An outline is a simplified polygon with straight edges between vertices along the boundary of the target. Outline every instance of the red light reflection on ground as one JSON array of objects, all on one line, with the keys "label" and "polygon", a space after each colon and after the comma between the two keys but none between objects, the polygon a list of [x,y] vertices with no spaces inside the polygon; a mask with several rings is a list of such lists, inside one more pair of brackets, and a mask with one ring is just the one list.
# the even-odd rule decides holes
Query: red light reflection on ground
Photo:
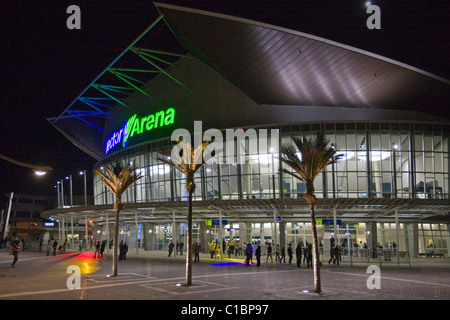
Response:
[{"label": "red light reflection on ground", "polygon": [[82,274],[89,274],[94,272],[100,269],[101,268],[100,263],[100,261],[105,260],[106,260],[106,257],[103,257],[103,258],[99,260],[94,258],[94,253],[92,252],[85,252],[78,254],[67,260],[69,264],[76,265],[80,268]]}]

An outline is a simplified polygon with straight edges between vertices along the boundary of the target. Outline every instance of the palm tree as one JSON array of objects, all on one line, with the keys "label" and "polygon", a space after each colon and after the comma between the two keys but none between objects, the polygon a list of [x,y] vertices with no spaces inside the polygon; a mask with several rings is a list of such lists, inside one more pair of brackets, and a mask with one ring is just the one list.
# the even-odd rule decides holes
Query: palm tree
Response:
[{"label": "palm tree", "polygon": [[177,144],[181,149],[181,156],[177,159],[172,159],[172,149],[162,149],[158,152],[166,157],[157,159],[161,161],[184,174],[186,178],[186,189],[188,193],[188,224],[186,256],[186,286],[190,286],[192,283],[192,259],[191,255],[192,241],[192,199],[196,186],[194,180],[194,176],[197,170],[201,168],[205,164],[205,160],[203,158],[203,152],[207,146],[212,142],[206,141],[194,148],[191,143],[183,140],[178,140]]},{"label": "palm tree", "polygon": [[121,200],[122,194],[138,180],[141,178],[140,174],[136,174],[133,170],[130,165],[123,166],[117,161],[115,166],[104,167],[105,173],[98,169],[93,172],[100,176],[100,180],[116,197],[114,208],[116,213],[115,220],[113,244],[113,277],[118,275],[117,253],[118,245],[119,223],[119,213],[124,207]]},{"label": "palm tree", "polygon": [[330,164],[334,163],[339,160],[342,156],[336,154],[337,150],[333,147],[328,147],[329,142],[326,138],[324,132],[318,132],[315,138],[307,138],[291,137],[300,154],[299,155],[295,147],[291,145],[282,146],[280,150],[282,156],[280,160],[287,165],[294,171],[282,169],[279,170],[298,179],[306,185],[306,190],[304,197],[310,208],[310,215],[312,228],[314,260],[314,291],[320,294],[321,290],[318,244],[314,205],[316,201],[314,186],[314,179]]}]

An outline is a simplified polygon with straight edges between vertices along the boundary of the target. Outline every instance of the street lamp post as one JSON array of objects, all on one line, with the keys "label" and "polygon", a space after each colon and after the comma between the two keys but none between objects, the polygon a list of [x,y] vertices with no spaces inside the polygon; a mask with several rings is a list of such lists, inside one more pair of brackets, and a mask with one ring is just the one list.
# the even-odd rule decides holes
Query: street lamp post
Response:
[{"label": "street lamp post", "polygon": [[80,171],[79,174],[84,176],[84,202],[86,206],[87,204],[87,185],[86,178],[87,180],[86,175],[86,170],[82,170],[84,171]]},{"label": "street lamp post", "polygon": [[57,186],[56,184],[57,190],[57,194],[58,208],[62,207],[61,206],[60,197],[60,181],[57,181]]},{"label": "street lamp post", "polygon": [[65,203],[64,188],[64,180],[62,179],[60,180],[61,190],[61,207],[64,208]]},{"label": "street lamp post", "polygon": [[38,166],[29,164],[19,161],[16,160],[6,156],[0,153],[0,159],[2,159],[9,162],[20,166],[27,167],[31,169],[35,172],[36,175],[40,176],[45,175],[48,171],[52,171],[52,168],[48,166]]},{"label": "street lamp post", "polygon": [[70,205],[72,208],[73,204],[73,199],[72,184],[72,175],[70,175],[65,177],[66,180],[69,180],[70,196]]},{"label": "street lamp post", "polygon": [[[32,169],[36,175],[40,176],[45,175],[48,171],[52,171],[52,168],[49,166],[38,166],[29,164],[19,161],[16,160],[6,156],[0,153],[0,159],[2,159],[9,162],[14,164]],[[6,236],[6,234],[9,221],[10,214],[12,203],[14,193],[12,191],[10,194],[10,198],[7,215],[3,231],[3,240]]]}]

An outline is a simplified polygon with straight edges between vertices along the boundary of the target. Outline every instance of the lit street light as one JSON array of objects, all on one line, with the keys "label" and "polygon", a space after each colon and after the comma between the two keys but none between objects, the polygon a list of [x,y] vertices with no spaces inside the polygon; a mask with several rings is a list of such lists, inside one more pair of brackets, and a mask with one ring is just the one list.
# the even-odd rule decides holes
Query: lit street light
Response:
[{"label": "lit street light", "polygon": [[45,175],[48,171],[52,171],[53,170],[52,167],[48,166],[40,166],[28,164],[20,161],[15,160],[0,153],[0,159],[2,159],[11,163],[21,166],[30,168],[34,171],[36,175],[41,176]]},{"label": "lit street light", "polygon": [[[51,167],[47,166],[38,166],[29,164],[19,161],[16,160],[6,156],[0,153],[0,159],[2,159],[11,163],[21,166],[29,168],[33,170],[37,176],[41,176],[45,175],[48,171],[52,171],[53,170]],[[3,240],[6,236],[6,234],[11,210],[14,193],[12,192],[11,191],[10,196],[8,208],[6,219],[3,231]]]}]

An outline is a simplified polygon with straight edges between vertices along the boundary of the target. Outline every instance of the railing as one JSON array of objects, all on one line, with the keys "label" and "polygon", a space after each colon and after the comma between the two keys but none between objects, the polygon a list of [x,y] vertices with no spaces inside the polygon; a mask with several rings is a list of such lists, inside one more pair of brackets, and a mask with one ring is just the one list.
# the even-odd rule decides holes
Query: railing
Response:
[{"label": "railing", "polygon": [[[381,266],[384,264],[407,264],[411,266],[410,256],[409,252],[400,250],[398,251],[394,249],[390,248],[381,248],[377,247],[373,249],[367,249],[351,248],[349,251],[348,248],[341,248],[337,257],[333,260],[339,259],[339,263],[343,262],[352,266],[355,264],[368,264],[366,263],[378,264]],[[329,250],[324,252],[322,249],[321,255],[321,259],[322,263],[327,263],[330,259],[331,255]]]}]

